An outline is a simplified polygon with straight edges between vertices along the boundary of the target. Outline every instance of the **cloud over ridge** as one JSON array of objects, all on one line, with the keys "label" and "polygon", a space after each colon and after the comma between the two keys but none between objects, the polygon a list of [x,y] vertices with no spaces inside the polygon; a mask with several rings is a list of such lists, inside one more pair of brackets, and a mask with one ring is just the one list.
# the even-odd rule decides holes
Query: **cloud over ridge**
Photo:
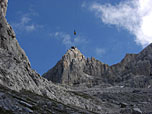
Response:
[{"label": "cloud over ridge", "polygon": [[97,17],[99,18],[106,24],[116,25],[118,27],[122,27],[128,30],[131,34],[135,35],[135,42],[143,47],[147,46],[148,44],[152,43],[152,5],[152,0],[126,0],[116,5],[106,4],[102,5],[98,3],[93,3],[90,7],[91,11],[94,11]]}]

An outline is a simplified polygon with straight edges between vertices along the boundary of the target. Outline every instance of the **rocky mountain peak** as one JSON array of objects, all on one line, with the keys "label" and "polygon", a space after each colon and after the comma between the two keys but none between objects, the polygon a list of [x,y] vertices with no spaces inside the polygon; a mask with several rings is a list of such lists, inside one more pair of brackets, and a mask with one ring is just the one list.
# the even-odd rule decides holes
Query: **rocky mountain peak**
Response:
[{"label": "rocky mountain peak", "polygon": [[[78,78],[82,77],[84,66],[85,66],[86,62],[85,56],[81,53],[79,49],[73,46],[65,53],[65,54],[62,58],[53,68],[43,75],[43,76],[49,80],[51,80],[56,83],[70,84],[70,85],[76,82],[74,81],[79,79]],[[78,73],[82,72],[81,73],[81,74]]]},{"label": "rocky mountain peak", "polygon": [[76,48],[77,47],[72,46],[69,50],[68,49],[66,53],[63,57],[62,60],[64,61],[73,62],[71,61],[76,60],[81,61],[85,59],[85,56],[80,52],[81,51]]},{"label": "rocky mountain peak", "polygon": [[86,59],[84,55],[81,53],[79,49],[73,46],[66,52],[66,53],[58,63],[51,69],[46,73],[42,76],[56,83],[60,83],[70,85],[84,84],[84,83],[88,85],[88,84],[90,85],[91,84],[92,86],[92,82],[91,82],[93,78],[101,76],[109,67],[109,66],[97,60],[93,57],[89,58]]},{"label": "rocky mountain peak", "polygon": [[[88,85],[88,84],[92,86],[107,82],[111,84],[119,83],[123,81],[126,81],[125,83],[128,83],[126,80],[128,80],[135,81],[135,83],[133,86],[143,86],[148,86],[148,84],[145,84],[144,80],[142,79],[142,76],[150,76],[152,75],[152,70],[151,72],[152,64],[152,44],[151,44],[141,51],[139,54],[127,54],[121,62],[110,66],[99,61],[94,58],[94,57],[86,59],[80,51],[75,47],[71,47],[57,64],[51,69],[46,73],[43,76],[49,80],[50,80],[56,83],[66,84],[71,85],[80,84],[84,83]],[[141,77],[137,79],[141,81],[143,80],[142,84],[136,83],[136,80],[134,77],[138,77],[140,75]],[[130,85],[130,81],[128,86],[132,86],[133,85]]]}]

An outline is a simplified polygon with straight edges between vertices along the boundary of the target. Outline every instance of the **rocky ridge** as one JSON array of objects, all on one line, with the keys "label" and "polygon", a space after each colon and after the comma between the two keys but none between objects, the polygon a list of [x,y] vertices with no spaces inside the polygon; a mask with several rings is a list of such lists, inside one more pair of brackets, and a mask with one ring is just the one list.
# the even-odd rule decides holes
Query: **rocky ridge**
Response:
[{"label": "rocky ridge", "polygon": [[[103,102],[99,105],[105,106],[109,107],[111,112],[104,111],[103,114],[107,113],[118,114],[148,114],[152,113],[152,76],[152,44],[151,44],[137,54],[127,54],[121,62],[117,64],[110,66],[99,61],[94,58],[85,58],[81,52],[75,47],[71,47],[57,64],[51,69],[46,73],[42,76],[56,83],[58,83],[63,86],[69,85],[74,93],[80,96],[89,96],[93,98],[98,101]],[[106,103],[104,105],[102,103]],[[57,80],[52,79],[58,79]]]},{"label": "rocky ridge", "polygon": [[89,58],[86,59],[82,53],[75,47],[73,47],[67,51],[67,52],[57,64],[51,69],[46,73],[42,76],[53,82],[56,83],[66,84],[74,86],[79,85],[85,85],[91,87],[95,86],[96,85],[107,83],[113,85],[117,85],[121,83],[122,85],[126,86],[147,87],[151,85],[152,77],[152,52],[152,44],[151,44],[138,54],[126,54],[125,58],[119,63],[114,65],[110,66],[99,61],[92,57],[91,59]]},{"label": "rocky ridge", "polygon": [[84,55],[75,47],[71,47],[57,64],[51,69],[46,73],[42,76],[44,77],[51,81],[55,83],[59,83],[67,85],[75,85],[84,84],[89,86],[90,84],[92,85],[95,78],[97,78],[101,76],[109,67],[108,65],[104,64],[103,63],[99,61],[94,58],[89,59],[89,58],[86,59]]}]

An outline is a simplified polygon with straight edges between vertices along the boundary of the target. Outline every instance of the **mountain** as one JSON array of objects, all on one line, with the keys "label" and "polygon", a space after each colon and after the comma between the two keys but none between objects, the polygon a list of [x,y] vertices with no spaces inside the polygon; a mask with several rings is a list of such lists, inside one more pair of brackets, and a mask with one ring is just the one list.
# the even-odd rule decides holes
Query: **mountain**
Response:
[{"label": "mountain", "polygon": [[99,61],[92,57],[91,59],[89,58],[85,58],[83,54],[75,47],[71,47],[57,64],[51,69],[46,73],[42,76],[44,77],[51,81],[55,83],[67,84],[72,86],[85,85],[91,87],[96,86],[94,85],[105,84],[116,85],[120,84],[124,86],[131,87],[146,87],[151,86],[152,76],[152,44],[149,45],[149,46],[144,49],[138,54],[127,54],[121,62],[117,64],[110,66]]},{"label": "mountain", "polygon": [[75,47],[71,47],[57,64],[51,69],[46,73],[42,76],[53,82],[58,83],[71,85],[75,85],[84,84],[88,86],[91,85],[96,82],[93,82],[95,78],[101,77],[101,75],[110,67],[107,65],[102,63],[94,58],[89,59],[89,58],[86,59],[84,55]]},{"label": "mountain", "polygon": [[[57,65],[42,77],[36,72],[31,68],[28,58],[16,39],[16,35],[12,28],[8,23],[5,17],[7,8],[7,0],[0,0],[0,113],[5,114],[17,114],[24,113],[22,114],[36,113],[40,114],[44,113],[48,114],[52,113],[61,114],[63,113],[68,114],[75,114],[73,113],[82,114],[143,114],[148,114],[152,113],[152,90],[151,86],[152,84],[151,77],[152,48],[152,44],[147,47],[141,52],[138,54],[127,54],[125,58],[119,63],[115,65],[110,66],[99,61],[94,58],[89,59],[84,57],[82,53],[75,47],[71,47],[67,52],[57,64]],[[48,80],[44,78],[45,76]]]},{"label": "mountain", "polygon": [[[107,103],[112,106],[108,106],[110,107],[116,107],[113,109],[109,109],[113,111],[113,114],[117,114],[121,113],[128,114],[150,114],[152,111],[150,107],[152,107],[152,103],[150,99],[152,98],[152,44],[148,46],[139,53],[137,54],[127,54],[121,62],[114,65],[110,66],[99,61],[92,57],[93,58],[85,58],[85,56],[75,47],[71,47],[56,65],[46,73],[42,76],[53,82],[62,86],[69,85],[71,89],[72,88],[74,92],[79,92],[80,95],[84,95],[82,94],[88,95],[102,102]],[[135,111],[134,109],[138,109],[138,112],[137,110]]]},{"label": "mountain", "polygon": [[[152,76],[152,44],[151,44],[148,46],[139,53],[137,54],[127,54],[123,60],[119,63],[111,66],[109,71],[105,74],[110,76],[109,78],[108,76],[109,80],[113,81],[113,80],[118,83],[122,83],[123,82],[125,86],[136,87],[146,87],[151,86]],[[110,78],[111,76],[112,78],[111,80]]]}]

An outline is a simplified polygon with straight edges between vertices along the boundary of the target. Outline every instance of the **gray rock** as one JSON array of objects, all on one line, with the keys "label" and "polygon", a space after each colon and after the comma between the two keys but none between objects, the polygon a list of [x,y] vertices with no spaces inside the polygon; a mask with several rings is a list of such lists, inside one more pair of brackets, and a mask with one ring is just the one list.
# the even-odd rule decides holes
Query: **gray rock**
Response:
[{"label": "gray rock", "polygon": [[47,78],[47,79],[52,81],[56,83],[69,84],[67,85],[79,84],[81,82],[86,81],[82,79],[86,78],[90,78],[84,73],[83,72],[83,67],[84,69],[86,59],[85,58],[78,49],[74,47],[74,48],[69,49],[67,52],[57,64],[55,67],[48,71],[48,73],[44,74],[43,77]]},{"label": "gray rock", "polygon": [[107,83],[114,85],[121,84],[122,86],[139,87],[149,87],[152,83],[152,58],[152,44],[150,44],[150,45],[143,50],[143,51],[138,54],[126,54],[125,58],[119,63],[114,65],[110,66],[99,61],[92,57],[91,59],[87,58],[87,60],[80,51],[75,47],[68,50],[67,52],[57,64],[51,69],[46,73],[42,76],[55,83],[57,83],[64,84],[74,86],[79,86],[81,85],[89,87],[95,86],[100,84]]},{"label": "gray rock", "polygon": [[121,103],[120,104],[120,108],[125,108],[129,105],[128,104],[123,102]]},{"label": "gray rock", "polygon": [[133,110],[132,114],[142,114],[142,111],[138,108],[133,108]]},{"label": "gray rock", "polygon": [[5,18],[7,9],[7,4],[8,0],[0,0],[0,9],[1,13]]},{"label": "gray rock", "polygon": [[55,83],[59,83],[69,85],[78,85],[82,84],[91,85],[95,85],[98,83],[96,79],[95,81],[94,79],[102,76],[109,67],[108,65],[104,64],[92,57],[91,59],[87,58],[87,60],[84,55],[75,47],[71,47],[57,64],[53,68],[43,75],[43,77],[47,78],[47,79],[52,81]]}]

